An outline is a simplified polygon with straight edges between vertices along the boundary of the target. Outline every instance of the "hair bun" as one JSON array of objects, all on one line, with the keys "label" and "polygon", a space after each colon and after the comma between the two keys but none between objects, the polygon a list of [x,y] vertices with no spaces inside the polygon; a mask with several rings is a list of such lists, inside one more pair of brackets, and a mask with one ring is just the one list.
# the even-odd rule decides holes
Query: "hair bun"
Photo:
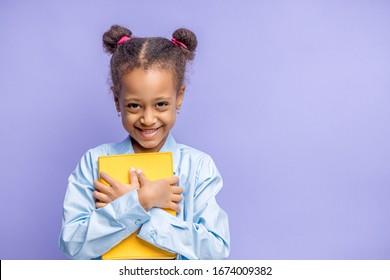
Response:
[{"label": "hair bun", "polygon": [[132,33],[131,31],[124,27],[117,25],[112,25],[110,29],[103,34],[103,46],[104,50],[108,53],[113,54],[117,47],[118,47],[117,42],[124,36],[126,36],[131,37]]},{"label": "hair bun", "polygon": [[195,52],[197,45],[197,40],[196,35],[190,30],[185,28],[181,28],[174,31],[172,37],[186,45],[187,49],[182,48],[185,53],[188,60],[192,60],[194,58]]}]

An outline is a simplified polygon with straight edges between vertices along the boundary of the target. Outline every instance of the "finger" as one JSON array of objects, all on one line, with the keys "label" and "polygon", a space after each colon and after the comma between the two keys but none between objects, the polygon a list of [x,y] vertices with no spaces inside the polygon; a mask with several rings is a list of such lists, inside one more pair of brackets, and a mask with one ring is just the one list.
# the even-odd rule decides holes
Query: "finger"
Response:
[{"label": "finger", "polygon": [[133,167],[131,167],[129,175],[130,177],[130,184],[137,187],[138,189],[140,184],[139,182],[138,177],[138,176],[136,172],[136,169]]},{"label": "finger", "polygon": [[106,193],[108,192],[106,191],[108,191],[110,187],[105,185],[97,180],[95,180],[94,182],[95,190],[96,188],[99,192]]},{"label": "finger", "polygon": [[96,202],[95,204],[96,208],[102,208],[106,206],[108,204],[106,203],[100,202]]},{"label": "finger", "polygon": [[178,204],[172,202],[169,207],[169,208],[173,210],[177,213],[181,212],[180,211],[180,206],[179,208]]},{"label": "finger", "polygon": [[111,186],[117,185],[119,182],[111,177],[106,173],[102,171],[101,173],[100,171],[100,177],[105,181]]},{"label": "finger", "polygon": [[176,194],[180,194],[183,193],[183,188],[179,186],[172,186],[171,189],[172,193]]},{"label": "finger", "polygon": [[177,194],[173,194],[171,197],[171,200],[176,203],[181,202],[183,198],[182,197],[182,196]]},{"label": "finger", "polygon": [[173,185],[179,182],[179,178],[176,176],[171,177],[166,179],[168,184]]},{"label": "finger", "polygon": [[93,193],[93,196],[98,200],[101,202],[103,202],[108,203],[112,201],[110,197],[105,194],[95,190]]}]

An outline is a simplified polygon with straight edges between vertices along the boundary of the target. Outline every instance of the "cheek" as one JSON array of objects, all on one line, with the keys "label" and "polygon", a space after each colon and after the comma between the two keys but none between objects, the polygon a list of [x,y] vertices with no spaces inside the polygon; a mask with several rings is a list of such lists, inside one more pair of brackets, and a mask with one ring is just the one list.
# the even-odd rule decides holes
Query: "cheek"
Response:
[{"label": "cheek", "polygon": [[174,108],[170,108],[162,114],[165,116],[163,117],[167,118],[171,118],[175,117],[176,113],[176,110]]},{"label": "cheek", "polygon": [[172,127],[173,126],[176,120],[176,110],[172,110],[174,111],[171,111],[168,113],[166,118],[167,122],[171,123]]},{"label": "cheek", "polygon": [[122,117],[122,122],[123,126],[127,127],[131,127],[136,122],[137,118],[137,116],[135,115],[127,114]]}]

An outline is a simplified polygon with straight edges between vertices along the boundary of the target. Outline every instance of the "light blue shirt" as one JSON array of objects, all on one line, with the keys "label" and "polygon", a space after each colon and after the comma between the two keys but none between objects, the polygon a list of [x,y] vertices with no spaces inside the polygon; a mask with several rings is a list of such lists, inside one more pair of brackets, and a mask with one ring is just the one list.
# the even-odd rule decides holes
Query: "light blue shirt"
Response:
[{"label": "light blue shirt", "polygon": [[102,208],[96,209],[93,194],[94,188],[93,181],[98,179],[98,156],[114,154],[133,154],[130,135],[121,142],[101,145],[87,151],[82,157],[76,168],[69,177],[67,191],[64,199],[62,228],[59,240],[60,249],[69,257],[73,259],[91,259],[98,258],[122,240],[139,229],[137,236],[156,246],[178,254],[176,259],[223,259],[228,257],[230,250],[230,237],[227,213],[217,205],[216,196],[221,189],[223,184],[221,176],[211,157],[205,153],[182,144],[177,144],[170,133],[160,152],[173,152],[174,173],[179,179],[178,185],[183,188],[183,199],[179,204],[181,210],[176,217],[159,208],[153,208],[146,212],[139,202],[137,190],[132,191],[125,194]]}]

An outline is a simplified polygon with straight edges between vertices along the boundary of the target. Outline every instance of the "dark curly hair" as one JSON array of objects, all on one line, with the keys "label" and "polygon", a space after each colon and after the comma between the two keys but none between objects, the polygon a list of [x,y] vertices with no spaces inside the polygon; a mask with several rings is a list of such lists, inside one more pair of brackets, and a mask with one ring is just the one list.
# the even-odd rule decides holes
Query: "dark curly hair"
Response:
[{"label": "dark curly hair", "polygon": [[[167,38],[159,37],[136,37],[132,36],[132,32],[126,28],[118,25],[112,25],[110,29],[103,34],[103,46],[106,52],[112,54],[110,63],[111,71],[111,89],[114,95],[118,97],[121,87],[121,76],[130,72],[136,68],[142,68],[146,70],[155,68],[171,71],[174,77],[176,87],[178,93],[183,83],[186,70],[187,61],[193,60],[195,55],[195,50],[197,46],[197,39],[194,33],[188,29],[182,28],[178,29],[173,33],[172,37],[178,41],[184,44],[187,48],[173,42]],[[117,43],[124,35],[132,38],[118,45]]]}]

